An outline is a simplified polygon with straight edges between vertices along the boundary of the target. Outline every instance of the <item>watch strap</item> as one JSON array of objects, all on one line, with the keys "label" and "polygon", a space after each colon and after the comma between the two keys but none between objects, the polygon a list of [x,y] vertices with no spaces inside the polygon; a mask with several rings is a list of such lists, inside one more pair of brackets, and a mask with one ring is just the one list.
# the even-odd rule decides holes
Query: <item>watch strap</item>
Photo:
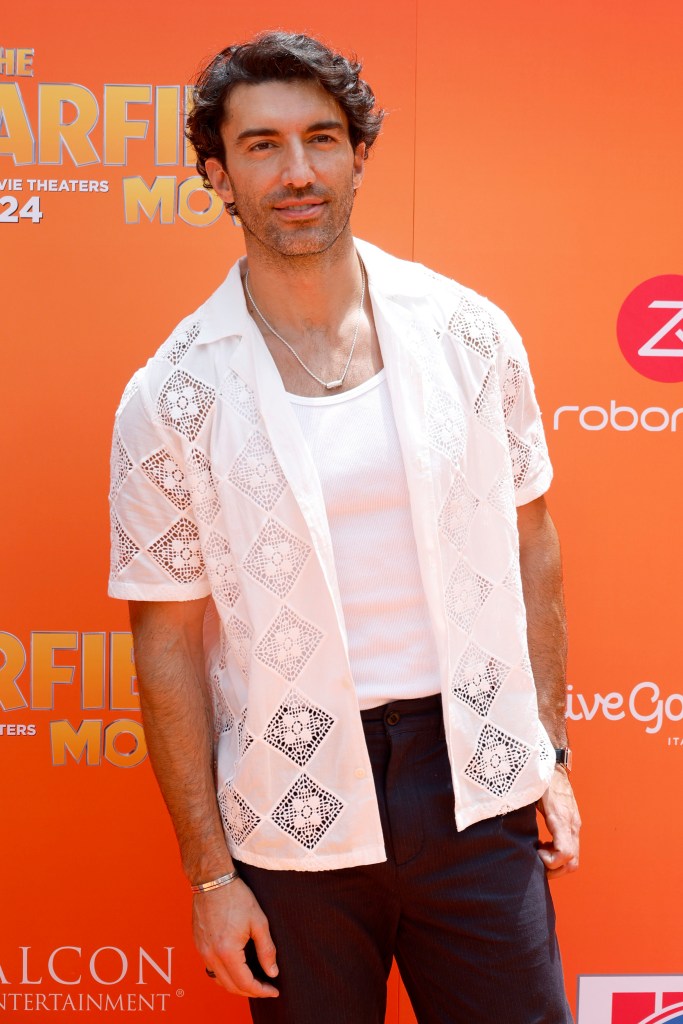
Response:
[{"label": "watch strap", "polygon": [[573,758],[571,749],[568,747],[563,747],[555,749],[556,764],[564,766],[569,773],[572,769],[572,764]]}]

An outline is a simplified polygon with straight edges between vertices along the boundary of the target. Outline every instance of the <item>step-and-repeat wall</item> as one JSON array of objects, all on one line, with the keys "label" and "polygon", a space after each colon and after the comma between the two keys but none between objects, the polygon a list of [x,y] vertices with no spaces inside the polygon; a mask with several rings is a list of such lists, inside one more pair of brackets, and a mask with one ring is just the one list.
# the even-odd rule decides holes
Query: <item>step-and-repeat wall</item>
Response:
[{"label": "step-and-repeat wall", "polygon": [[[557,475],[548,499],[563,539],[571,644],[569,713],[576,785],[585,823],[581,872],[554,884],[569,995],[582,1024],[683,1021],[682,847],[683,695],[680,667],[681,608],[680,451],[683,428],[683,144],[680,128],[683,22],[679,0],[448,3],[443,0],[369,0],[357,9],[297,0],[284,11],[275,0],[221,10],[158,0],[107,5],[29,0],[8,6],[0,23],[0,201],[2,365],[0,376],[2,535],[0,566],[0,738],[1,790],[0,1011],[10,1022],[49,1018],[195,1022],[219,1013],[235,1024],[248,1021],[246,1007],[209,982],[190,940],[190,896],[145,751],[126,607],[106,597],[108,460],[112,417],[125,382],[181,318],[214,289],[242,248],[241,233],[200,185],[181,131],[189,82],[204,57],[267,26],[308,31],[365,60],[366,74],[389,113],[356,206],[355,232],[404,257],[418,259],[490,296],[508,312],[526,338]],[[407,1024],[415,1019],[395,973],[391,979],[387,1021]]]}]

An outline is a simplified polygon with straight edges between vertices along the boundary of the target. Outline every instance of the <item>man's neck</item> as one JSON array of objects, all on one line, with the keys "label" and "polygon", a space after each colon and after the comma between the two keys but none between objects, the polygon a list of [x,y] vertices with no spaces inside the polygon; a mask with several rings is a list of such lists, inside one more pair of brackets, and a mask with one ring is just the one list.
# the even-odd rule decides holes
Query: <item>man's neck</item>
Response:
[{"label": "man's neck", "polygon": [[347,231],[324,253],[296,256],[284,256],[275,254],[247,238],[247,263],[249,274],[249,288],[259,308],[280,333],[327,335],[332,346],[340,326],[357,307],[362,281],[359,261],[350,231]]}]

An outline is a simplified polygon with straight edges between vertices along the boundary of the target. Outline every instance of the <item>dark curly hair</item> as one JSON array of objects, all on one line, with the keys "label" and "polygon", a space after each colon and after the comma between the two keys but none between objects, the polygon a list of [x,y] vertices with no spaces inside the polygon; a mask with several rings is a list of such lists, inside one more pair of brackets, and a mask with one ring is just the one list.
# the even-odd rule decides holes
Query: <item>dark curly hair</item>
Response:
[{"label": "dark curly hair", "polygon": [[187,119],[186,134],[197,155],[196,166],[205,188],[211,188],[206,172],[206,160],[215,158],[225,165],[225,153],[220,131],[225,118],[226,100],[234,86],[241,83],[256,84],[272,81],[311,80],[320,84],[339,104],[348,119],[350,140],[354,150],[361,141],[366,145],[365,157],[379,134],[385,111],[375,108],[375,97],[369,85],[359,78],[362,65],[355,59],[349,60],[312,37],[271,30],[247,42],[227,47],[215,56],[198,76],[193,95],[194,105]]}]

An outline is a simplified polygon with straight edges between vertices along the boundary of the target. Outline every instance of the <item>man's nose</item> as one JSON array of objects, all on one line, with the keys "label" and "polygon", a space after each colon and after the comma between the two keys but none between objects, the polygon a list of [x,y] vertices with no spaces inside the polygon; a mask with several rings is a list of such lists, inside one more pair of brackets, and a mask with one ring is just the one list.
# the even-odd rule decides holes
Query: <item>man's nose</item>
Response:
[{"label": "man's nose", "polygon": [[286,148],[285,155],[285,160],[282,172],[282,183],[293,188],[303,188],[315,182],[315,173],[304,145],[297,141]]}]

